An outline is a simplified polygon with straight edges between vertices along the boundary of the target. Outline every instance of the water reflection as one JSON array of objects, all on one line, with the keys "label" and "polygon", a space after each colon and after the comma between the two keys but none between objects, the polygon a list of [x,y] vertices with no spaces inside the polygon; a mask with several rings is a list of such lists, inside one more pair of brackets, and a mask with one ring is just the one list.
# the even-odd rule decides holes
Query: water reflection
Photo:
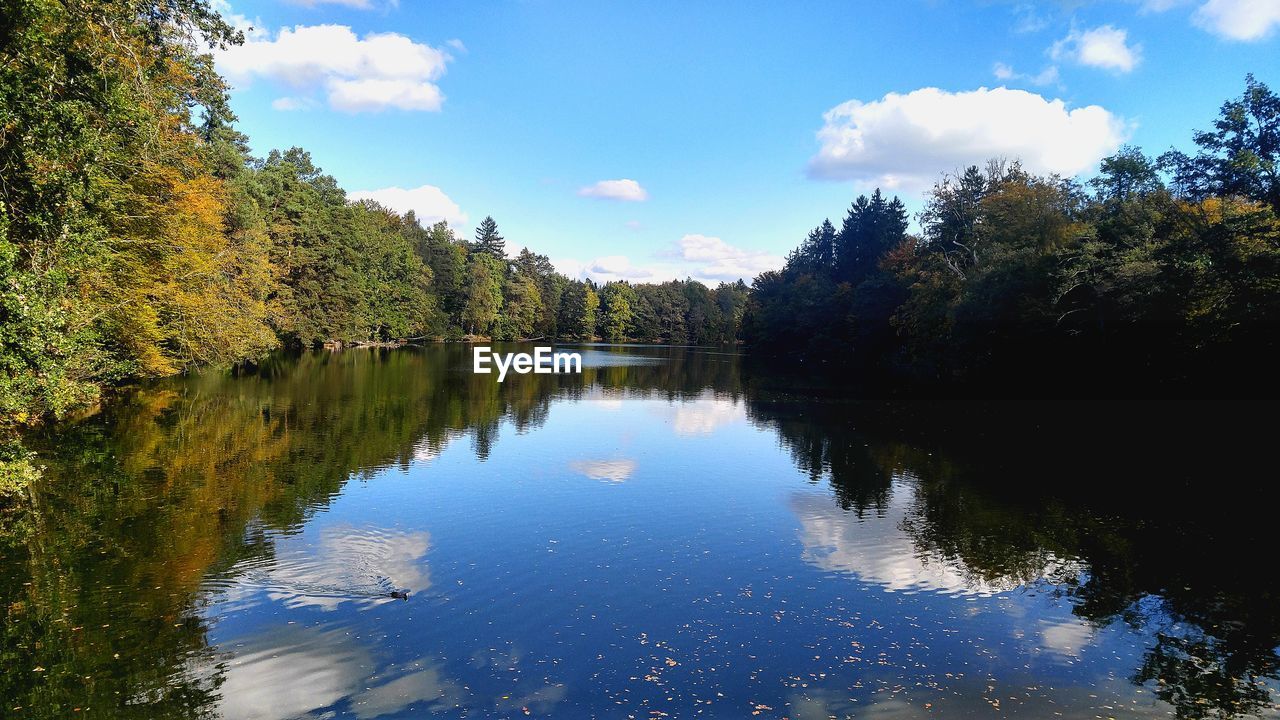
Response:
[{"label": "water reflection", "polygon": [[314,540],[303,534],[274,538],[271,557],[251,557],[213,575],[205,584],[207,591],[220,594],[217,599],[224,614],[259,601],[280,602],[292,608],[309,606],[332,610],[345,603],[369,606],[394,601],[390,592],[424,592],[431,584],[425,561],[430,542],[427,531],[408,532],[340,526],[323,528]]},{"label": "water reflection", "polygon": [[[1189,509],[1106,507],[1051,462],[1009,468],[957,460],[940,444],[907,443],[860,429],[875,426],[857,407],[795,391],[776,378],[745,373],[732,356],[691,350],[589,347],[581,376],[517,376],[502,384],[468,373],[465,347],[279,357],[253,372],[178,379],[139,391],[95,417],[36,441],[49,468],[25,507],[5,515],[0,533],[0,610],[4,615],[0,693],[12,715],[58,718],[87,707],[104,717],[374,717],[646,716],[765,717],[1018,715],[1231,717],[1273,715],[1280,666],[1280,581],[1263,570],[1275,545],[1261,528]],[[390,599],[391,589],[412,591],[409,603]]]},{"label": "water reflection", "polygon": [[436,663],[421,658],[379,671],[373,651],[345,630],[322,631],[296,626],[287,626],[226,648],[229,658],[216,665],[219,683],[216,711],[223,717],[250,720],[281,720],[306,716],[341,704],[355,717],[364,719],[392,715],[406,710],[429,711],[463,706],[467,693],[462,686],[444,677]]},{"label": "water reflection", "polygon": [[569,467],[590,479],[612,482],[623,482],[632,476],[636,468],[636,460],[620,458],[618,459],[594,460],[585,460],[572,462]]},{"label": "water reflection", "polygon": [[902,476],[894,479],[874,513],[852,514],[824,498],[808,493],[798,493],[792,496],[791,506],[800,522],[805,561],[825,570],[852,573],[864,582],[879,586],[886,590],[907,592],[930,591],[951,594],[988,596],[1017,589],[1041,580],[1059,584],[1073,583],[1084,573],[1084,567],[1077,560],[1056,558],[1052,552],[1045,551],[1021,561],[1016,571],[993,573],[968,566],[961,556],[945,554],[939,547],[924,542],[911,531],[920,527],[923,509],[918,478]]}]

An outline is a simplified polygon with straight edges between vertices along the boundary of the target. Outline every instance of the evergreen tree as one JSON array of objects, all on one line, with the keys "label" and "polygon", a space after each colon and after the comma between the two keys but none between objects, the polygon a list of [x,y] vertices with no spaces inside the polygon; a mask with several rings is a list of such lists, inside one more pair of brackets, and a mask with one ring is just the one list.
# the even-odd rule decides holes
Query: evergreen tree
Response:
[{"label": "evergreen tree", "polygon": [[836,270],[835,277],[837,281],[858,284],[875,271],[880,258],[904,239],[908,223],[904,206],[898,198],[886,202],[878,187],[869,200],[866,196],[859,196],[851,206],[836,239]]},{"label": "evergreen tree", "polygon": [[506,260],[505,239],[498,233],[497,224],[491,216],[486,216],[476,230],[475,239],[471,246],[471,253],[486,253],[500,260]]}]

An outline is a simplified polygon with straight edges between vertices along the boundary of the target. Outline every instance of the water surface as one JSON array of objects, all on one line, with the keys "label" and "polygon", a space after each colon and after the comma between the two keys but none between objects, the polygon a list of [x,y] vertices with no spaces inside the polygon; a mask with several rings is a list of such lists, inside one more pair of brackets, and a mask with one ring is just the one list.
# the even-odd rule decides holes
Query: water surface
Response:
[{"label": "water surface", "polygon": [[1280,634],[1274,540],[1268,531],[1194,508],[1173,514],[1098,503],[1097,492],[1065,488],[1053,457],[1009,464],[957,458],[943,438],[903,440],[832,397],[803,392],[785,380],[745,369],[735,354],[690,348],[586,347],[582,376],[474,376],[465,347],[281,355],[251,373],[212,372],[141,388],[99,414],[40,438],[47,471],[30,496],[30,510],[0,527],[0,606],[4,614],[0,695],[12,717],[463,718],[542,716],[572,718],[1275,717]]}]

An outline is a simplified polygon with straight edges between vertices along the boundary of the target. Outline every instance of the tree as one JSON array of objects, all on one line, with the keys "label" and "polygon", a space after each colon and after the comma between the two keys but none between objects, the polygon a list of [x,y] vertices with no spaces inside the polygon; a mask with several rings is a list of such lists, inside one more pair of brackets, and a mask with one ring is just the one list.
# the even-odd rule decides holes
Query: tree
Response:
[{"label": "tree", "polygon": [[561,336],[576,339],[591,340],[595,333],[597,308],[599,307],[599,299],[590,280],[571,280],[564,290],[560,311],[559,326]]},{"label": "tree", "polygon": [[979,261],[982,239],[980,204],[995,179],[984,175],[976,166],[971,166],[959,177],[949,176],[934,186],[920,219],[924,229],[924,244],[928,250],[938,253],[946,265],[959,276],[963,277],[965,269]]},{"label": "tree", "polygon": [[837,281],[857,284],[874,272],[881,257],[891,249],[899,244],[905,236],[907,224],[906,209],[897,197],[887,202],[877,188],[869,201],[864,195],[857,198],[850,208],[835,241],[835,268]]},{"label": "tree", "polygon": [[1194,140],[1201,150],[1192,157],[1174,149],[1161,156],[1160,165],[1173,173],[1175,187],[1193,199],[1202,200],[1212,195],[1242,197],[1267,204],[1275,214],[1280,214],[1280,98],[1251,74],[1246,77],[1245,91],[1242,97],[1225,102],[1213,130],[1194,133]]},{"label": "tree", "polygon": [[516,273],[532,279],[537,285],[541,301],[541,311],[535,325],[535,333],[544,337],[556,337],[558,330],[558,321],[561,296],[569,279],[557,272],[547,256],[534,253],[524,247],[511,263]]},{"label": "tree", "polygon": [[[164,374],[200,360],[260,353],[263,337],[255,239],[246,235],[220,237],[228,196],[221,178],[212,176],[199,126],[221,127],[230,117],[225,89],[202,46],[240,42],[242,36],[199,0],[176,0],[164,3],[0,3],[0,112],[6,132],[0,142],[0,260],[5,280],[0,307],[0,431],[14,418],[24,421],[62,415],[95,399],[102,385],[131,377]],[[234,269],[244,259],[244,276]]]},{"label": "tree", "polygon": [[486,253],[500,260],[506,259],[505,240],[498,232],[497,225],[492,216],[486,216],[476,230],[475,239],[470,248],[472,253]]},{"label": "tree", "polygon": [[438,221],[428,230],[421,229],[411,211],[405,219],[405,231],[413,244],[415,251],[431,271],[434,292],[447,325],[461,327],[461,318],[466,301],[466,272],[468,251],[465,243],[459,241],[445,221]]},{"label": "tree", "polygon": [[605,284],[599,294],[601,321],[601,337],[610,342],[621,342],[627,339],[627,333],[633,316],[632,307],[635,297],[634,291],[627,282],[614,282]]},{"label": "tree", "polygon": [[508,340],[519,340],[533,337],[543,309],[541,294],[535,279],[523,274],[517,273],[507,281],[504,296],[501,339]]},{"label": "tree", "polygon": [[472,335],[483,335],[492,333],[502,309],[505,268],[498,259],[487,253],[477,253],[472,255],[468,267],[468,284],[466,294],[466,303],[462,318],[466,332]]},{"label": "tree", "polygon": [[1163,188],[1158,172],[1158,166],[1138,148],[1126,145],[1119,150],[1116,154],[1103,159],[1100,164],[1100,174],[1088,183],[1095,191],[1099,199],[1105,201],[1124,201],[1138,195],[1148,195]]}]

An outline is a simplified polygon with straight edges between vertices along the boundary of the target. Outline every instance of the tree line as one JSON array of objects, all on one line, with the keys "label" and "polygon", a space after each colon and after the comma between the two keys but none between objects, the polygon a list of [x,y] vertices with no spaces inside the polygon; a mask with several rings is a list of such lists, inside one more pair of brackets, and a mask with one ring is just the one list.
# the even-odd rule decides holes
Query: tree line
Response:
[{"label": "tree line", "polygon": [[356,203],[298,147],[254,159],[228,105],[227,88],[207,50],[244,40],[205,0],[116,0],[112,2],[0,0],[0,235],[0,429],[73,413],[96,402],[105,387],[127,380],[168,375],[197,366],[257,359],[278,346],[477,336],[506,340],[531,338],[696,343],[728,341],[737,336],[747,291],[742,282],[711,289],[693,281],[643,285],[575,280],[555,271],[548,258],[525,249],[510,259],[496,223],[486,217],[469,242],[441,222],[425,228],[412,213],[399,214],[369,201]]},{"label": "tree line", "polygon": [[1017,163],[998,160],[943,178],[928,194],[917,233],[911,233],[903,203],[876,193],[856,199],[839,226],[825,220],[790,254],[783,269],[758,276],[751,291],[743,329],[745,341],[760,353],[783,352],[933,381],[1034,374],[1057,377],[1140,374],[1164,377],[1261,369],[1274,360],[1280,326],[1280,97],[1251,75],[1241,96],[1225,103],[1211,130],[1194,133],[1195,153],[1171,151],[1154,158],[1128,145],[1101,162],[1099,176],[1087,182],[1030,173]]}]

